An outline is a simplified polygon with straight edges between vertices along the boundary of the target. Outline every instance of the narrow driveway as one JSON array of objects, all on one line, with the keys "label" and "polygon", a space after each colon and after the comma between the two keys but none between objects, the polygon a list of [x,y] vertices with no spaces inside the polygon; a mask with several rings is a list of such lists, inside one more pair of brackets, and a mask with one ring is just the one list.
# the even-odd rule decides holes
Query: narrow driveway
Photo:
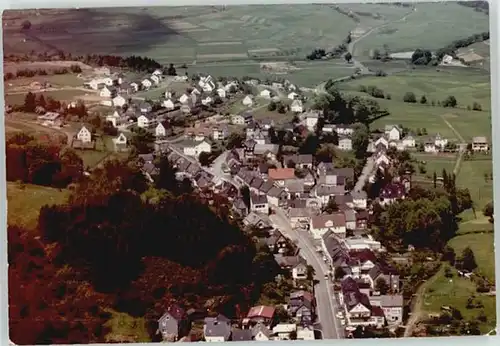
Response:
[{"label": "narrow driveway", "polygon": [[294,230],[291,226],[285,213],[280,209],[276,209],[274,214],[269,217],[276,228],[280,229],[283,233],[296,242],[300,249],[300,253],[304,257],[308,264],[312,266],[316,273],[316,278],[319,282],[315,287],[315,293],[316,297],[319,322],[321,325],[322,334],[324,339],[339,339],[345,337],[339,322],[335,316],[339,310],[336,302],[333,293],[329,280],[324,280],[324,274],[329,271],[327,266],[319,257],[306,233]]},{"label": "narrow driveway", "polygon": [[364,166],[361,174],[358,179],[354,188],[354,191],[358,192],[362,191],[362,190],[370,175],[373,171],[375,167],[375,161],[373,157],[369,157],[366,162],[365,166]]}]

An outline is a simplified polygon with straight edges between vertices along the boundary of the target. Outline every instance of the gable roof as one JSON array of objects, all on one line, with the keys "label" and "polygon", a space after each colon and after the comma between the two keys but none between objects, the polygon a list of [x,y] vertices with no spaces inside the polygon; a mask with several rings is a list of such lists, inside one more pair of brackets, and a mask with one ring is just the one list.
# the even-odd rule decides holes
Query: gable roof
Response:
[{"label": "gable roof", "polygon": [[270,168],[268,172],[269,177],[274,180],[284,180],[291,179],[295,178],[295,170],[292,168]]},{"label": "gable roof", "polygon": [[233,328],[232,331],[231,340],[234,341],[251,341],[253,337],[253,335],[252,330],[248,329],[241,329]]},{"label": "gable roof", "polygon": [[262,305],[258,306],[255,306],[251,308],[247,315],[247,318],[252,318],[261,317],[265,318],[270,319],[274,316],[275,310],[275,308],[271,306],[267,306]]}]

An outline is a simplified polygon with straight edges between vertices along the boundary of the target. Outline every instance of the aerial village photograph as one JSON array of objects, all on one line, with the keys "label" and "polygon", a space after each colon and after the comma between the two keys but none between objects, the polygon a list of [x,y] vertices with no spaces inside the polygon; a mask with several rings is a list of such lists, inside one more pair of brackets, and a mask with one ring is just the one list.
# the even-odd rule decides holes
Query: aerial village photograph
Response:
[{"label": "aerial village photograph", "polygon": [[494,222],[491,111],[489,7],[485,1],[427,3],[260,5],[7,10],[3,14],[6,166],[8,213],[9,339],[17,345],[148,342],[218,342],[496,335],[493,227]]}]

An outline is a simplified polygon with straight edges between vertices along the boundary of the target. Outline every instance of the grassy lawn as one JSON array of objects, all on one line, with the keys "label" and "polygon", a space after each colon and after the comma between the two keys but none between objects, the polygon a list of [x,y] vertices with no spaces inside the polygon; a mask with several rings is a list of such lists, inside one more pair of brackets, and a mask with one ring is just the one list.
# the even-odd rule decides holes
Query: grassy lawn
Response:
[{"label": "grassy lawn", "polygon": [[[80,96],[86,95],[86,92],[82,90],[57,90],[55,91],[48,91],[42,92],[45,98],[50,97],[54,98],[55,100],[62,101],[71,101],[76,99]],[[24,104],[24,100],[27,92],[26,93],[21,93],[11,94],[5,95],[5,103],[13,105],[20,105]],[[38,94],[40,93],[35,93]]]},{"label": "grassy lawn", "polygon": [[[496,304],[494,296],[476,295],[474,282],[466,278],[460,278],[455,274],[452,279],[444,277],[444,267],[442,267],[438,273],[424,284],[428,284],[425,290],[422,309],[427,313],[440,313],[442,305],[456,307],[462,314],[465,319],[475,319],[483,309],[488,318],[487,322],[480,325],[481,332],[485,333],[492,329],[496,326]],[[466,309],[468,297],[475,295],[478,301],[482,302],[484,308],[480,309]]]},{"label": "grassy lawn", "polygon": [[[380,128],[388,124],[401,124],[411,129],[426,128],[430,135],[439,133],[444,137],[451,139],[458,139],[455,133],[446,122],[447,121],[466,141],[475,136],[482,136],[491,137],[490,88],[489,76],[486,72],[474,69],[438,69],[425,68],[412,70],[384,77],[368,77],[339,84],[339,88],[345,92],[370,98],[368,94],[359,92],[360,86],[375,86],[383,90],[385,94],[390,94],[391,99],[375,99],[383,107],[387,108],[392,115],[377,120],[372,126]],[[457,108],[446,108],[430,105],[431,102],[445,99],[449,95],[455,96],[458,102]],[[424,94],[429,104],[423,105],[419,103],[413,104],[403,102],[403,98],[406,92],[413,92],[418,100]],[[472,105],[474,101],[481,104],[483,111],[467,111],[467,106]]]},{"label": "grassy lawn", "polygon": [[484,233],[473,233],[458,235],[449,242],[449,245],[454,248],[457,255],[461,254],[464,249],[469,246],[473,250],[479,270],[483,274],[494,282],[495,276],[495,263],[494,240],[494,232]]},{"label": "grassy lawn", "polygon": [[486,160],[479,160],[463,161],[457,179],[457,184],[460,186],[469,188],[472,198],[476,204],[476,209],[480,214],[484,206],[493,199],[493,182],[489,179],[485,179],[485,174],[489,175],[492,173],[493,169],[491,158]]},{"label": "grassy lawn", "polygon": [[61,204],[65,202],[69,193],[67,190],[62,190],[48,187],[26,184],[25,185],[12,182],[7,182],[8,218],[8,224],[21,226],[29,229],[33,229],[37,226],[39,211],[42,206],[49,204]]},{"label": "grassy lawn", "polygon": [[425,162],[426,173],[420,173],[418,168],[416,174],[417,179],[423,179],[427,180],[432,181],[433,177],[433,174],[435,171],[438,177],[442,175],[443,168],[450,173],[452,172],[455,166],[456,160],[456,155],[440,155],[420,153],[416,153],[411,155],[417,160],[421,162]]},{"label": "grassy lawn", "polygon": [[[395,22],[388,25],[378,32],[375,32],[366,39],[359,42],[356,47],[356,55],[367,55],[370,49],[381,48],[386,44],[389,48],[391,52],[399,52],[412,51],[418,47],[435,50],[446,46],[455,40],[464,38],[471,35],[489,30],[489,24],[488,17],[481,13],[476,12],[472,9],[453,3],[420,3],[415,5],[416,11],[412,13],[403,21]],[[470,25],[463,25],[464,22],[471,23]]]},{"label": "grassy lawn", "polygon": [[110,332],[106,336],[106,342],[151,342],[151,340],[146,327],[146,322],[144,318],[135,318],[127,314],[114,311],[110,311],[112,315],[111,319],[106,323],[106,327],[110,327]]}]

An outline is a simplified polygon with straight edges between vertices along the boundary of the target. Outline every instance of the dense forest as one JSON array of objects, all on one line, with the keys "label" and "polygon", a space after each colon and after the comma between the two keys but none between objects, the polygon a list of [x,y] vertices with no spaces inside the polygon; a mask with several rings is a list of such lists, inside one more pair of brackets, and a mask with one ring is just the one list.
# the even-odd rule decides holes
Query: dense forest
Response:
[{"label": "dense forest", "polygon": [[[106,330],[105,323],[110,317],[109,309],[146,318],[152,339],[157,326],[157,321],[169,304],[174,302],[186,307],[222,313],[231,318],[244,314],[259,297],[261,285],[274,279],[278,269],[271,254],[261,249],[257,250],[253,241],[240,228],[238,224],[230,222],[222,208],[207,205],[175,179],[173,169],[164,157],[157,164],[163,168],[159,178],[152,186],[144,179],[135,161],[109,161],[101,168],[95,169],[89,178],[81,177],[71,188],[71,195],[65,205],[46,206],[41,209],[36,230],[27,230],[10,224],[8,230],[10,338],[17,344],[86,343],[105,341]],[[47,172],[43,182],[52,179],[52,172]]]}]

